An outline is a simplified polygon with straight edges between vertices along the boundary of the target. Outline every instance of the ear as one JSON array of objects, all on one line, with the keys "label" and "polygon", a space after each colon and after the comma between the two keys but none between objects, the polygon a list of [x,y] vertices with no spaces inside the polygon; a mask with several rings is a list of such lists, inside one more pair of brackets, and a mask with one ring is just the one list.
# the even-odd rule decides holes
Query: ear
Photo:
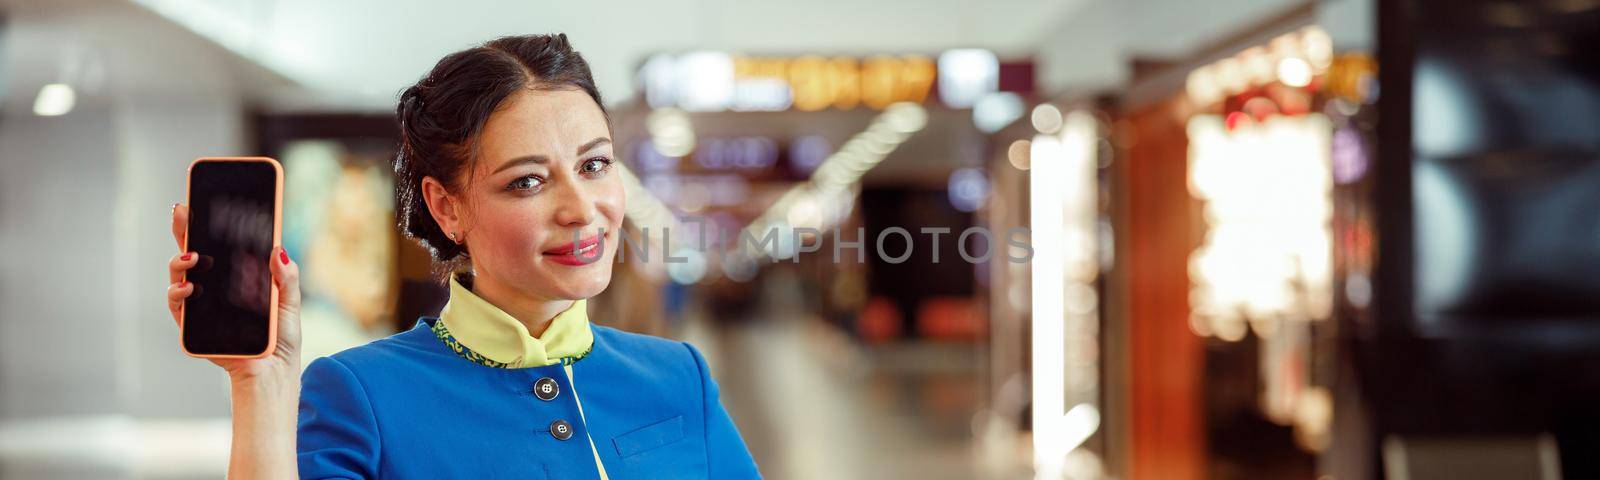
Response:
[{"label": "ear", "polygon": [[461,202],[449,192],[441,182],[430,176],[425,176],[422,181],[422,191],[425,202],[432,217],[448,237],[452,233],[460,234],[464,241],[465,231],[462,213]]}]

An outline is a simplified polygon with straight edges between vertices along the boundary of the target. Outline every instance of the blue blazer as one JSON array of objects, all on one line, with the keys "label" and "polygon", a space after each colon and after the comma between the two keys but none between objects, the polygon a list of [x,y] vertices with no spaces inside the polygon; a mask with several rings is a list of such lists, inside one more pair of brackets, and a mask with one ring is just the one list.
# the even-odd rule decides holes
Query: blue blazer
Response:
[{"label": "blue blazer", "polygon": [[[298,466],[302,479],[449,478],[597,479],[596,450],[609,479],[729,479],[760,478],[755,463],[719,399],[718,389],[701,354],[692,345],[593,325],[593,352],[570,366],[579,385],[576,398],[562,365],[513,369],[487,367],[461,358],[429,330],[437,317],[424,317],[410,330],[310,362],[303,375],[298,428]],[[534,383],[547,378],[556,381],[556,397],[545,401],[535,394]],[[554,432],[557,419],[567,422],[573,433],[565,440]]]}]

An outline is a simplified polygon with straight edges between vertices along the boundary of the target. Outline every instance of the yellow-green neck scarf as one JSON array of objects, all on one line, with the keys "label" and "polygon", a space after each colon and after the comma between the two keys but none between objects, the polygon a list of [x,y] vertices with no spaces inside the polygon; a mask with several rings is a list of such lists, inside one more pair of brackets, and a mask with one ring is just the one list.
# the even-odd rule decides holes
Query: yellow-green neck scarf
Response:
[{"label": "yellow-green neck scarf", "polygon": [[571,363],[587,354],[592,347],[593,337],[586,311],[586,300],[581,299],[555,317],[540,338],[532,336],[524,324],[463,286],[452,275],[449,299],[442,311],[435,332],[459,354],[475,362],[489,366],[509,368],[522,368]]}]

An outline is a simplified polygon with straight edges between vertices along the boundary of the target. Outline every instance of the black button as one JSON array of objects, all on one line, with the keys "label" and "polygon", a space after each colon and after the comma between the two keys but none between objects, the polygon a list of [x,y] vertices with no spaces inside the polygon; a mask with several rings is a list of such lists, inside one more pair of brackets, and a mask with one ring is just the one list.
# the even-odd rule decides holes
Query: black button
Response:
[{"label": "black button", "polygon": [[559,440],[568,440],[573,434],[573,430],[570,424],[564,420],[557,419],[550,424],[550,432],[552,436]]},{"label": "black button", "polygon": [[536,396],[542,400],[547,401],[555,399],[559,393],[559,387],[556,381],[548,377],[544,377],[536,381],[534,387],[534,392]]}]

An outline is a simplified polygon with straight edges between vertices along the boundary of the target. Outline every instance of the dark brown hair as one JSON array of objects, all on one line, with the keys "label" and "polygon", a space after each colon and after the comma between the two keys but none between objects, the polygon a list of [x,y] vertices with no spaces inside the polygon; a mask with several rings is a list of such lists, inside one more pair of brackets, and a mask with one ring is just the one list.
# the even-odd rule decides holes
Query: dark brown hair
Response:
[{"label": "dark brown hair", "polygon": [[572,48],[565,34],[502,37],[449,55],[440,60],[429,73],[401,93],[397,108],[402,139],[394,162],[399,225],[403,233],[430,251],[441,279],[453,272],[463,273],[466,281],[471,282],[465,246],[453,242],[433,218],[425,202],[422,187],[423,178],[432,176],[454,193],[463,185],[462,174],[469,171],[475,157],[475,143],[490,115],[513,93],[526,88],[542,90],[577,89],[587,93],[605,113],[604,107],[586,61]]}]

